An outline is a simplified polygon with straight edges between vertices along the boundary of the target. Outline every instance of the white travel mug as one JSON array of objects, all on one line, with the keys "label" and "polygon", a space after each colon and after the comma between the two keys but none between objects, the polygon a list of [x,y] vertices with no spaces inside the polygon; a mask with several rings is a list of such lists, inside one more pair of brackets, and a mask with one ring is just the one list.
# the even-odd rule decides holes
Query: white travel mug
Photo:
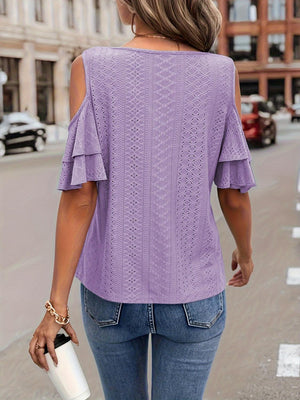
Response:
[{"label": "white travel mug", "polygon": [[53,360],[48,351],[47,346],[45,346],[45,356],[50,370],[47,373],[63,400],[84,400],[90,397],[90,391],[85,377],[82,370],[71,340],[70,336],[66,336],[63,334],[57,334],[54,342],[55,350],[57,355],[58,363],[56,368]]}]

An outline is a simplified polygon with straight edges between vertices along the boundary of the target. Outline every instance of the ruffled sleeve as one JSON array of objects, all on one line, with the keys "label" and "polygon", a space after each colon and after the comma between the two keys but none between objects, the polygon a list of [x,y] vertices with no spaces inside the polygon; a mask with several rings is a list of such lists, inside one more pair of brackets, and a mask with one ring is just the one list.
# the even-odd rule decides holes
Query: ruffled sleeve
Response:
[{"label": "ruffled sleeve", "polygon": [[239,189],[241,193],[245,193],[252,187],[256,186],[255,178],[253,174],[251,163],[252,158],[248,146],[242,126],[240,118],[237,110],[235,104],[232,104],[229,109],[227,114],[223,139],[214,178],[214,181],[217,187],[222,188],[228,188]]},{"label": "ruffled sleeve", "polygon": [[68,126],[68,135],[62,160],[61,170],[57,190],[68,190],[81,188],[83,183],[90,181],[108,180],[103,161],[101,147],[92,103],[88,86],[87,85],[86,94],[79,108],[70,122]]}]

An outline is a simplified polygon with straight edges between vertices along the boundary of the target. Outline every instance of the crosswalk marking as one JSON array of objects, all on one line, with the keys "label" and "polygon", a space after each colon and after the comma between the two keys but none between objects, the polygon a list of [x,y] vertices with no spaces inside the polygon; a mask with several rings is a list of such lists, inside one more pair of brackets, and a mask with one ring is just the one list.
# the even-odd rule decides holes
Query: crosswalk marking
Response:
[{"label": "crosswalk marking", "polygon": [[300,344],[280,344],[279,350],[279,354],[277,372],[277,377],[300,377]]},{"label": "crosswalk marking", "polygon": [[292,268],[288,268],[287,274],[287,278],[286,283],[289,285],[300,285],[300,268],[290,267]]},{"label": "crosswalk marking", "polygon": [[300,227],[294,227],[292,233],[292,237],[295,238],[300,238]]},{"label": "crosswalk marking", "polygon": [[296,210],[299,211],[300,211],[300,205],[299,201],[296,205]]}]

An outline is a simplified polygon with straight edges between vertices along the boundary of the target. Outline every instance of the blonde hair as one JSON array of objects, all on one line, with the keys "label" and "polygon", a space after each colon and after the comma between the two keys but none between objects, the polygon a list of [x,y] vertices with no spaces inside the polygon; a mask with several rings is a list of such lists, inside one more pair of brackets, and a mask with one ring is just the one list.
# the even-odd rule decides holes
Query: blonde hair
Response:
[{"label": "blonde hair", "polygon": [[209,51],[220,31],[222,22],[222,17],[220,12],[212,0],[122,0],[133,14],[132,17],[131,27],[133,34],[133,22],[135,14],[148,26],[153,30],[171,39],[186,43],[201,51]]}]

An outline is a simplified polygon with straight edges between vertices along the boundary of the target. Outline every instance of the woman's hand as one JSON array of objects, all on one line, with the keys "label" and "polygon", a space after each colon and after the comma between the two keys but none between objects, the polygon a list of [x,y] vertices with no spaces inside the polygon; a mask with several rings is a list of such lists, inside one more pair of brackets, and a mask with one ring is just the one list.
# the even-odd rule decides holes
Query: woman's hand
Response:
[{"label": "woman's hand", "polygon": [[231,267],[233,271],[236,270],[236,269],[239,264],[240,269],[239,271],[235,273],[231,279],[229,280],[228,285],[239,287],[246,285],[249,281],[249,280],[254,268],[254,265],[251,256],[244,256],[239,253],[238,249],[235,249],[232,254],[232,262]]},{"label": "woman's hand", "polygon": [[[47,310],[42,321],[35,331],[29,345],[29,352],[34,363],[48,371],[49,369],[44,353],[44,347],[46,343],[49,354],[56,365],[58,361],[54,346],[54,342],[56,335],[62,327],[70,337],[75,344],[80,345],[75,332],[69,323],[65,325],[61,325],[56,322],[54,316],[50,315],[50,314]],[[37,342],[42,348],[35,349]]]}]

